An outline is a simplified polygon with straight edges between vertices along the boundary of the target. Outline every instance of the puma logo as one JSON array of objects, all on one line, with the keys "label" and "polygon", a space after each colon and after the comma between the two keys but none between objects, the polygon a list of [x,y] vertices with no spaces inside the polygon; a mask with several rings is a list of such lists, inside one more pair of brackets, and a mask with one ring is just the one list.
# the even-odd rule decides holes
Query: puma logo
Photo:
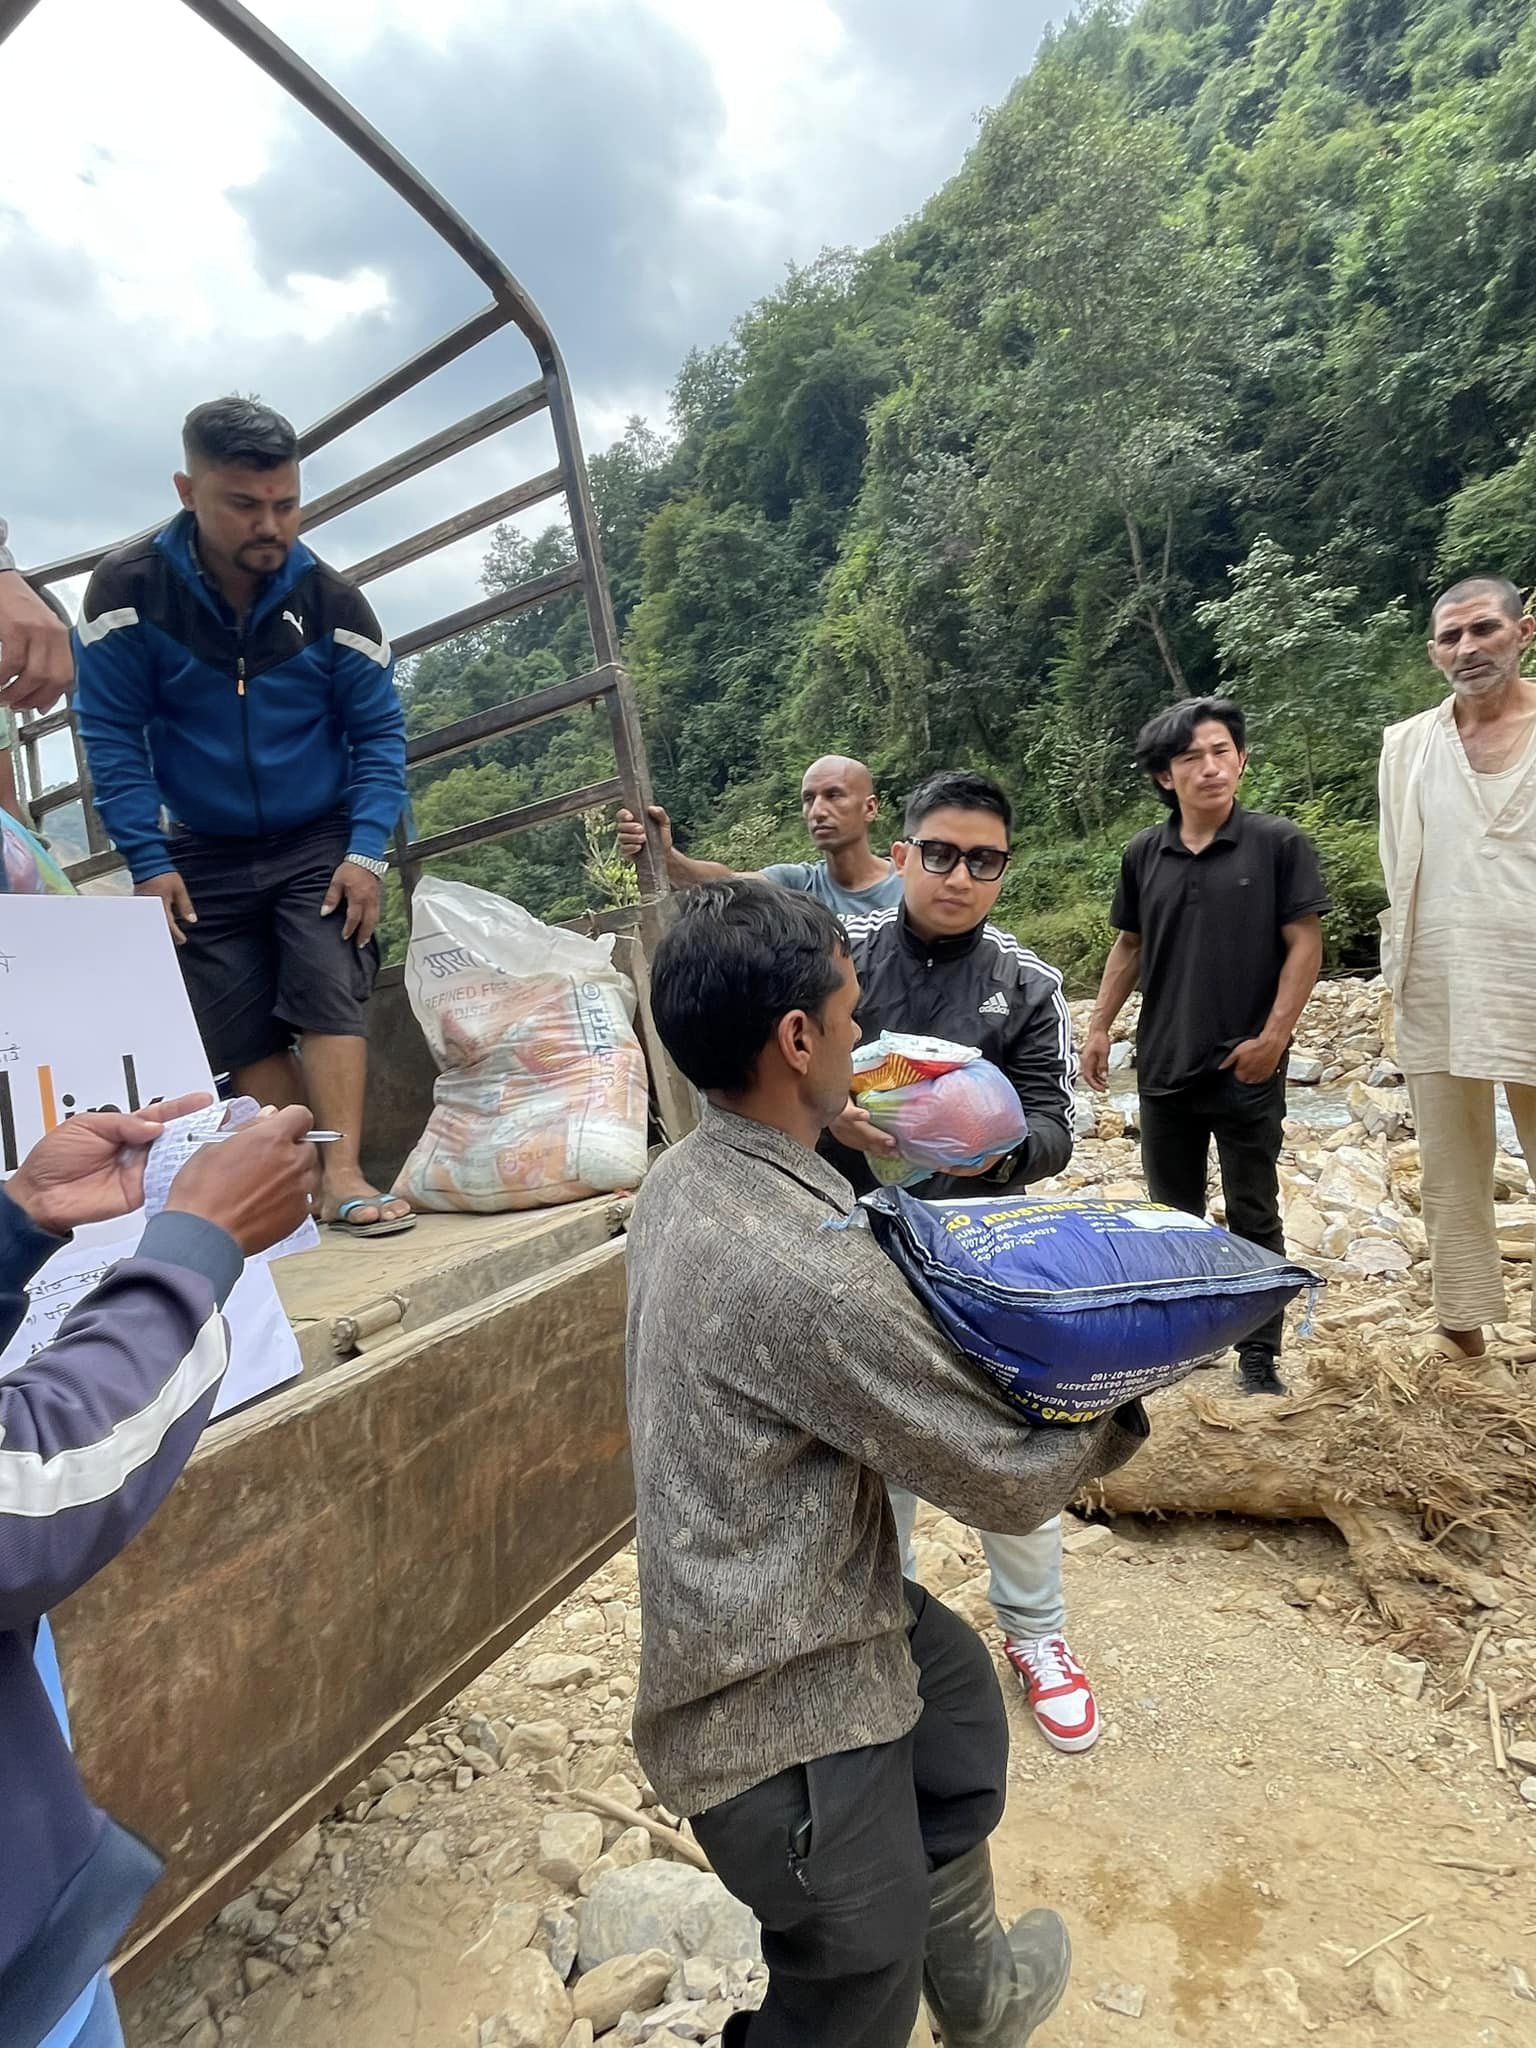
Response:
[{"label": "puma logo", "polygon": [[291,610],[285,610],[282,615],[284,621],[291,623],[296,633],[302,638],[304,631],[304,623],[302,617]]}]

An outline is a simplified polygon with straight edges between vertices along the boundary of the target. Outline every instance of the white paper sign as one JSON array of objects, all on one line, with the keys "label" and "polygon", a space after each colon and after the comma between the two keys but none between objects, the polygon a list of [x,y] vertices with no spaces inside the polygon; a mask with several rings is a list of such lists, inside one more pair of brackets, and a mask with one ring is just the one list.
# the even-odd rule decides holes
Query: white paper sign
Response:
[{"label": "white paper sign", "polygon": [[[160,905],[146,898],[0,896],[0,1177],[8,1177],[41,1136],[71,1115],[91,1109],[135,1110],[151,1102],[214,1087]],[[301,1356],[264,1261],[252,1260],[226,1304],[232,1355],[214,1412],[222,1413],[298,1375]],[[0,1377],[24,1364],[110,1264],[132,1253],[146,1220],[143,1213],[83,1229],[32,1281],[30,1312],[0,1357]]]}]

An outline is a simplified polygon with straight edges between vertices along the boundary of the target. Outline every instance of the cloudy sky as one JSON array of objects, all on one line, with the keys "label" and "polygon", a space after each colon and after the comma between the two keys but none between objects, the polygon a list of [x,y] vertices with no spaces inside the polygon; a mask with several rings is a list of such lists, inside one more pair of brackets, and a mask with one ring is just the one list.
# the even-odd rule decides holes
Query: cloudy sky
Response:
[{"label": "cloudy sky", "polygon": [[[825,245],[864,244],[908,214],[959,165],[982,110],[1027,66],[1052,10],[1045,0],[457,0],[253,0],[252,10],[330,78],[480,230],[542,307],[566,353],[589,451],[605,446],[635,411],[664,422],[667,388],[686,349],[723,339],[733,316]],[[257,392],[303,425],[473,311],[486,294],[405,208],[178,0],[43,0],[0,51],[0,505],[28,562],[120,538],[166,512],[180,420],[192,402],[228,389]],[[341,565],[549,464],[547,427],[532,421],[322,531],[321,550]],[[533,359],[510,328],[313,460],[305,480],[310,495],[528,380]],[[472,600],[483,538],[372,588],[387,629],[396,632]]]}]

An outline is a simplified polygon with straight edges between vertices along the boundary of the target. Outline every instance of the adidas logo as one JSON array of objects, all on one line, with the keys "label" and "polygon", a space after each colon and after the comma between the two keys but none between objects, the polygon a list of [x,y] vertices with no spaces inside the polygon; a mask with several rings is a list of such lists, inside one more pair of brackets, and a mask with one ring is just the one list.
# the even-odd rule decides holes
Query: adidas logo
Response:
[{"label": "adidas logo", "polygon": [[1009,1004],[1003,992],[999,990],[980,1004],[978,1015],[999,1015],[1006,1016],[1009,1012]]}]

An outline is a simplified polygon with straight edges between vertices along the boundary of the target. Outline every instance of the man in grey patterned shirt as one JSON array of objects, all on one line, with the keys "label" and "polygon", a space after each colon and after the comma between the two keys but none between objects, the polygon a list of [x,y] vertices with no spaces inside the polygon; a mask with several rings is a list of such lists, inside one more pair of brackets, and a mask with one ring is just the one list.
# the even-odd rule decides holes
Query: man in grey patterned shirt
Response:
[{"label": "man in grey patterned shirt", "polygon": [[651,990],[658,1029],[674,1061],[709,1101],[700,1129],[664,1156],[642,1186],[631,1231],[628,1361],[644,1635],[634,1730],[636,1750],[663,1799],[688,1815],[723,1880],[759,1917],[771,1980],[761,2012],[733,2020],[725,2048],[904,2048],[924,1990],[947,2048],[1018,2048],[1060,2000],[1070,1967],[1067,1931],[1054,1913],[1036,1909],[1005,1933],[995,1913],[987,1839],[1003,1812],[1008,1730],[996,1674],[978,1637],[938,1601],[904,1579],[882,1474],[971,1523],[1011,1532],[1036,1528],[1089,1479],[1126,1461],[1147,1431],[1139,1405],[1078,1429],[1028,1429],[944,1340],[854,1214],[852,1189],[813,1148],[848,1099],[858,986],[838,919],[812,898],[737,879],[691,890],[655,958]]}]

